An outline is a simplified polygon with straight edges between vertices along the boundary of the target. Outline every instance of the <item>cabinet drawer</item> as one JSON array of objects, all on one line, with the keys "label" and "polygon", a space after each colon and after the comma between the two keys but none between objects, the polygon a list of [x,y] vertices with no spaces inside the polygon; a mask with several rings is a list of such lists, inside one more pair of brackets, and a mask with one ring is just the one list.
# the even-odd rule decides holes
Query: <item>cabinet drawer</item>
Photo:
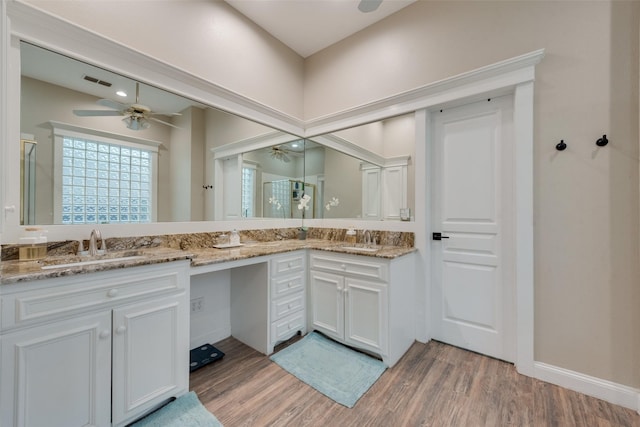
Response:
[{"label": "cabinet drawer", "polygon": [[304,305],[304,294],[300,292],[289,297],[282,298],[282,299],[271,302],[271,310],[272,320],[278,320],[290,314],[303,309]]},{"label": "cabinet drawer", "polygon": [[289,295],[293,293],[301,291],[304,289],[305,279],[305,271],[300,272],[282,277],[271,279],[271,298],[274,300],[282,296]]},{"label": "cabinet drawer", "polygon": [[369,257],[353,255],[343,255],[339,256],[314,253],[311,256],[311,269],[325,271],[342,274],[347,274],[356,277],[379,280],[379,281],[388,282],[388,263],[384,261],[377,261]]},{"label": "cabinet drawer", "polygon": [[143,267],[143,269],[126,275],[122,274],[115,274],[111,279],[107,276],[97,277],[91,274],[83,275],[81,281],[75,277],[72,284],[56,284],[40,290],[28,291],[2,296],[2,329],[20,325],[24,323],[53,319],[72,312],[86,310],[103,305],[120,304],[132,300],[177,291],[185,288],[186,282],[184,275],[186,270],[157,267]]},{"label": "cabinet drawer", "polygon": [[270,271],[271,277],[275,277],[292,272],[304,270],[305,264],[305,252],[293,252],[293,253],[278,257],[271,260]]},{"label": "cabinet drawer", "polygon": [[298,331],[304,333],[306,329],[305,324],[305,316],[304,311],[299,311],[279,320],[271,323],[271,343],[274,344],[292,337]]}]

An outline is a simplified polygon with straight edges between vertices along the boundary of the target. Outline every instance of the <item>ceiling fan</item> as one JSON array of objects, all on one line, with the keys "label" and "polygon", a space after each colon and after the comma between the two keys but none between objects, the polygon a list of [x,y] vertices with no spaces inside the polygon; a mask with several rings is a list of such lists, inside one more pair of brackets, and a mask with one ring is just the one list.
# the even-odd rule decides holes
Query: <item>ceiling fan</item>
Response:
[{"label": "ceiling fan", "polygon": [[294,151],[288,150],[280,145],[270,147],[270,154],[271,158],[282,161],[286,163],[290,162],[290,156],[299,156],[303,154]]},{"label": "ceiling fan", "polygon": [[140,130],[150,128],[150,121],[157,122],[175,128],[180,129],[179,127],[165,121],[161,120],[154,116],[160,115],[165,116],[180,116],[180,113],[154,112],[148,107],[139,103],[139,83],[136,81],[136,96],[135,103],[131,104],[125,104],[108,99],[98,99],[97,104],[114,109],[112,110],[73,110],[74,115],[82,117],[97,116],[126,116],[122,119],[126,124],[127,128],[134,130]]}]

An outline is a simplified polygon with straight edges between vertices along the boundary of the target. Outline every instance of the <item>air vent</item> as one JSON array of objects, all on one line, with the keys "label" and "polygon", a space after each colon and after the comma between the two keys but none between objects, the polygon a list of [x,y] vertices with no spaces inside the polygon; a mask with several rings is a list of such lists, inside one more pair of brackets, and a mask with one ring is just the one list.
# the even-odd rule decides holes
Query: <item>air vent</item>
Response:
[{"label": "air vent", "polygon": [[111,87],[112,85],[112,83],[105,81],[99,79],[91,76],[85,75],[84,74],[83,79],[90,82],[99,84],[107,87]]}]

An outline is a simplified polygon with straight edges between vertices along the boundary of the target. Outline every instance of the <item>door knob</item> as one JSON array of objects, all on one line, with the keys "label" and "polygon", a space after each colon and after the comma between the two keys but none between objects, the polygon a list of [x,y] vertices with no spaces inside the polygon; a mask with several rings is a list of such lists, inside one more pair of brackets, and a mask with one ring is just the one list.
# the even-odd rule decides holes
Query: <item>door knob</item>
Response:
[{"label": "door knob", "polygon": [[444,236],[439,232],[435,232],[432,234],[433,240],[438,240],[438,241],[443,239],[447,239],[450,237],[448,236]]}]

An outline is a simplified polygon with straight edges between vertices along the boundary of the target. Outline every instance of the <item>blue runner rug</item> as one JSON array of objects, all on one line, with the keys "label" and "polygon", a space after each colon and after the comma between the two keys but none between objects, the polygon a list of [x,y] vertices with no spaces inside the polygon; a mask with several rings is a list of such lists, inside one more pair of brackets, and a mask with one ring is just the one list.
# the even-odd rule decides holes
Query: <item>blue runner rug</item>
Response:
[{"label": "blue runner rug", "polygon": [[200,402],[195,392],[191,391],[135,423],[128,427],[222,427],[222,425],[213,414],[210,413]]},{"label": "blue runner rug", "polygon": [[373,385],[386,369],[386,364],[374,358],[348,348],[329,339],[317,333],[312,332],[299,341],[273,355],[270,359],[305,383],[337,402],[349,408],[353,407],[362,395]]}]

